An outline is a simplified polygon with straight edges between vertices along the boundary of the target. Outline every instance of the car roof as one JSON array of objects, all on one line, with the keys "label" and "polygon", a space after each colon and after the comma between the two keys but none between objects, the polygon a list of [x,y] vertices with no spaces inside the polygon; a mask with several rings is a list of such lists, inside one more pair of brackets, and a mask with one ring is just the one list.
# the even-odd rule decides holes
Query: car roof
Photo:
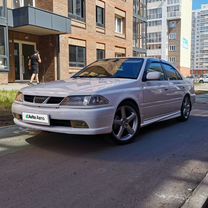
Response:
[{"label": "car roof", "polygon": [[104,60],[108,60],[121,59],[141,59],[153,61],[158,61],[159,62],[171,64],[167,61],[162,59],[151,57],[115,57],[113,58],[101,59],[100,61]]}]

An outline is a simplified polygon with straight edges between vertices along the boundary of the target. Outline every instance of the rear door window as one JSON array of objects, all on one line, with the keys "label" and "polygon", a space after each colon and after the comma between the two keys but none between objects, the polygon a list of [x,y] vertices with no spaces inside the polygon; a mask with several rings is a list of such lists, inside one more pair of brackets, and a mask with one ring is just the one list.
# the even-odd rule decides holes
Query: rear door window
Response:
[{"label": "rear door window", "polygon": [[164,62],[162,65],[165,72],[166,76],[168,80],[182,80],[182,77],[181,76],[175,68],[168,64],[164,64]]}]

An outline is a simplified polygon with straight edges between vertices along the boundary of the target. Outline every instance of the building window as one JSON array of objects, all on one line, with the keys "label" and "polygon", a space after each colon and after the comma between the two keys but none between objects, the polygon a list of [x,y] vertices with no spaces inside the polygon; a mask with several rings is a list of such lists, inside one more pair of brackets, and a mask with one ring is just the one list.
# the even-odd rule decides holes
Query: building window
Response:
[{"label": "building window", "polygon": [[141,48],[146,50],[147,33],[147,24],[146,22],[142,22],[137,18],[134,17],[133,20],[133,47],[136,48]]},{"label": "building window", "polygon": [[69,15],[70,17],[78,20],[83,21],[85,20],[85,0],[68,0],[68,7]]},{"label": "building window", "polygon": [[97,54],[97,60],[105,59],[105,50],[101,49],[98,49],[96,50]]},{"label": "building window", "polygon": [[125,53],[121,53],[117,52],[115,53],[115,57],[119,58],[120,57],[125,57],[126,56]]},{"label": "building window", "polygon": [[86,64],[86,48],[84,47],[79,46],[69,45],[69,66],[72,67],[84,67]]},{"label": "building window", "polygon": [[5,8],[6,10],[5,5],[5,0],[0,0],[0,17],[5,17],[6,15],[6,13]]},{"label": "building window", "polygon": [[124,34],[124,18],[116,15],[115,20],[115,32],[117,33]]},{"label": "building window", "polygon": [[147,4],[146,0],[133,0],[133,13],[134,17],[140,17],[147,18]]},{"label": "building window", "polygon": [[158,19],[162,18],[162,8],[158,8],[154,9],[148,9],[147,14],[148,20],[153,19]]},{"label": "building window", "polygon": [[169,35],[169,39],[172,40],[176,40],[176,33],[170,33]]},{"label": "building window", "polygon": [[105,13],[104,10],[105,12],[104,8],[97,6],[96,7],[96,25],[102,27],[106,26],[105,25]]},{"label": "building window", "polygon": [[176,28],[176,21],[170,21],[169,24],[169,28]]},{"label": "building window", "polygon": [[162,25],[162,20],[156,20],[154,21],[148,21],[148,26],[151,27],[158,26]]},{"label": "building window", "polygon": [[161,49],[161,44],[148,44],[147,49],[150,50]]},{"label": "building window", "polygon": [[168,0],[168,4],[176,4],[180,3],[179,0]]},{"label": "building window", "polygon": [[176,51],[176,46],[174,45],[170,45],[169,47],[169,51]]},{"label": "building window", "polygon": [[6,27],[0,26],[0,70],[2,70],[7,69],[8,63],[7,50],[6,35]]},{"label": "building window", "polygon": [[147,36],[147,43],[151,43],[160,42],[162,41],[162,36],[161,32],[156,32],[154,33],[148,33]]},{"label": "building window", "polygon": [[176,62],[176,57],[169,57],[169,62],[174,63]]},{"label": "building window", "polygon": [[16,8],[27,6],[33,6],[34,8],[35,4],[35,0],[13,0],[13,7]]},{"label": "building window", "polygon": [[148,3],[158,2],[162,0],[147,0]]}]

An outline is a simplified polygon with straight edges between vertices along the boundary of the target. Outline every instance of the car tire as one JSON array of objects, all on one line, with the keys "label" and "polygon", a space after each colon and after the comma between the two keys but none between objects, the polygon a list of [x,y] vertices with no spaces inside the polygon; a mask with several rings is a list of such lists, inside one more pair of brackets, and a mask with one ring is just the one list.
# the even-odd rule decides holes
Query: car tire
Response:
[{"label": "car tire", "polygon": [[179,117],[180,121],[187,121],[189,118],[192,106],[191,103],[190,97],[186,95],[183,100],[181,107],[181,116]]},{"label": "car tire", "polygon": [[204,83],[204,81],[202,80],[200,80],[199,83]]},{"label": "car tire", "polygon": [[114,142],[121,145],[130,143],[134,141],[135,140],[135,136],[137,135],[140,128],[140,118],[139,114],[138,109],[132,102],[125,102],[118,106],[118,107],[115,114],[112,128],[112,132],[111,136]]}]

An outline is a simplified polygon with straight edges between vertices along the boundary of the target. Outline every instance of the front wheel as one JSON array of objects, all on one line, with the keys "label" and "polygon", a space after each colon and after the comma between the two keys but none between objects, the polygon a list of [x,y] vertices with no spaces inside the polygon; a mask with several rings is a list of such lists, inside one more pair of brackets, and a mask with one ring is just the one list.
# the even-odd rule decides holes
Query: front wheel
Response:
[{"label": "front wheel", "polygon": [[181,110],[181,114],[180,119],[181,121],[185,121],[189,119],[190,114],[191,110],[191,102],[189,97],[187,96],[185,96],[182,103]]},{"label": "front wheel", "polygon": [[112,137],[114,141],[118,144],[126,144],[131,142],[135,139],[135,135],[136,135],[140,127],[140,120],[139,118],[137,109],[133,104],[129,103],[124,103],[117,108],[114,118],[112,130]]}]

